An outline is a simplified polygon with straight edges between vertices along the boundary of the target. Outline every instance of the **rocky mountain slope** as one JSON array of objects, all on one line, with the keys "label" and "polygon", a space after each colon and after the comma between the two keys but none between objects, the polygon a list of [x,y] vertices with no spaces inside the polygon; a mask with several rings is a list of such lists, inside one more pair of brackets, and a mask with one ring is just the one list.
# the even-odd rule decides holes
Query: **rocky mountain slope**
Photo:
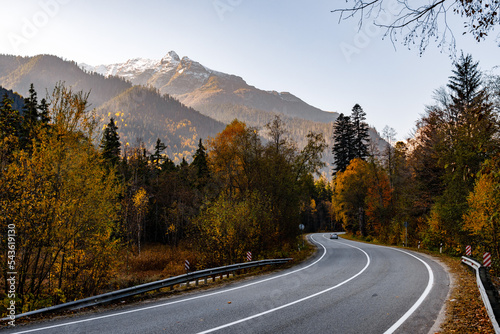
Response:
[{"label": "rocky mountain slope", "polygon": [[247,84],[241,77],[212,70],[187,57],[180,58],[173,50],[160,60],[155,60],[138,58],[119,64],[92,66],[85,64],[79,64],[86,71],[99,73],[105,76],[117,76],[125,79],[136,85],[146,85],[155,87],[162,93],[168,94],[176,98],[183,103],[200,111],[209,114],[209,110],[215,106],[226,105],[243,106],[250,109],[282,114],[287,117],[294,117],[317,122],[329,123],[335,121],[338,113],[325,112],[306,103],[297,97],[287,92],[264,91]]}]

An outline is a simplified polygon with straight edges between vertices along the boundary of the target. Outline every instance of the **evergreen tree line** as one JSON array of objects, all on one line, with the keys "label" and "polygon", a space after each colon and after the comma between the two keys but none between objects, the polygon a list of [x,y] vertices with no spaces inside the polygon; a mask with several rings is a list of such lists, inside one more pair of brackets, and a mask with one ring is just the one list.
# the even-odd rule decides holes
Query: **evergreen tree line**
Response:
[{"label": "evergreen tree line", "polygon": [[[435,94],[435,104],[427,107],[425,113],[418,122],[414,137],[405,142],[398,142],[386,149],[381,158],[355,156],[353,130],[349,131],[349,120],[340,117],[336,124],[338,141],[347,146],[333,147],[337,157],[347,157],[337,162],[337,168],[334,172],[332,206],[335,218],[347,231],[394,244],[402,244],[406,239],[406,231],[409,245],[437,249],[442,243],[444,250],[454,254],[462,254],[466,245],[471,245],[478,257],[484,251],[490,251],[497,260],[497,271],[500,252],[498,221],[500,209],[498,175],[499,171],[499,104],[498,77],[485,77],[470,55],[462,55],[457,61],[447,86],[437,90]],[[394,131],[386,131],[386,139],[393,144]]]},{"label": "evergreen tree line", "polygon": [[334,176],[339,172],[345,171],[350,162],[354,159],[357,158],[364,160],[368,157],[368,150],[369,136],[368,132],[369,128],[365,121],[366,117],[366,114],[360,105],[356,104],[352,109],[352,113],[351,116],[345,116],[342,112],[339,116],[333,126],[333,139],[334,141],[332,151],[334,162],[333,174]]}]

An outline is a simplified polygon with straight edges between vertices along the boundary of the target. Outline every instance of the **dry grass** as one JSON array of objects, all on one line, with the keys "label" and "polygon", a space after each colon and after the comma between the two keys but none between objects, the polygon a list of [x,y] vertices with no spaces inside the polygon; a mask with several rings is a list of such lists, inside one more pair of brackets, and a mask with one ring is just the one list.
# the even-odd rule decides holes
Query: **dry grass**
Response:
[{"label": "dry grass", "polygon": [[109,288],[110,290],[122,288],[175,276],[181,275],[186,273],[184,265],[185,259],[190,262],[191,268],[195,269],[197,255],[192,251],[184,247],[171,247],[164,245],[148,245],[142,249],[140,254],[136,251],[129,251],[123,250],[121,256],[122,260],[122,264],[119,269],[117,277],[111,282]]}]

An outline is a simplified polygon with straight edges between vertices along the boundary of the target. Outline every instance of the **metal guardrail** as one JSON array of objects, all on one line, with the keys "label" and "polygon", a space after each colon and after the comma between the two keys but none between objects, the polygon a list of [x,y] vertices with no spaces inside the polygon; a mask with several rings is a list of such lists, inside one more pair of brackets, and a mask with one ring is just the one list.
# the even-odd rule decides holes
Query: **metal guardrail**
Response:
[{"label": "metal guardrail", "polygon": [[[220,267],[202,270],[182,275],[144,284],[114,291],[87,298],[28,312],[16,315],[16,319],[23,317],[58,311],[73,310],[77,310],[85,307],[94,306],[123,299],[129,297],[147,292],[180,284],[198,280],[201,278],[226,274],[239,270],[270,265],[284,264],[292,260],[290,257],[285,259],[273,259],[249,262]],[[0,320],[7,320],[10,318],[4,318]]]},{"label": "metal guardrail", "polygon": [[[487,311],[488,315],[496,333],[500,334],[500,328],[495,314],[500,313],[498,309],[496,311],[496,313],[492,304],[499,304],[495,300],[492,292],[489,293],[485,288],[486,272],[486,268],[482,266],[479,262],[472,258],[466,256],[462,256],[461,262],[468,265],[475,270],[477,283],[482,299]],[[497,309],[498,305],[494,305]]]}]

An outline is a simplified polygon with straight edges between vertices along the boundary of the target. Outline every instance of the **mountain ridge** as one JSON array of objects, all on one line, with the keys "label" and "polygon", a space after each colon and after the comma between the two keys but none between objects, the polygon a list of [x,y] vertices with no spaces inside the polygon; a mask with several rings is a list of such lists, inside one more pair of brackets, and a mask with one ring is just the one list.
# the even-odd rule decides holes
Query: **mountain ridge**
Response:
[{"label": "mountain ridge", "polygon": [[147,149],[152,150],[158,138],[168,145],[166,152],[176,164],[181,162],[183,157],[189,159],[196,149],[199,138],[213,137],[219,132],[223,130],[225,125],[183,104],[174,98],[167,95],[160,94],[156,89],[134,85],[116,76],[105,77],[96,73],[89,73],[83,70],[73,61],[68,61],[52,55],[40,55],[32,57],[23,57],[0,55],[0,86],[23,95],[27,94],[31,83],[33,83],[40,99],[51,94],[55,86],[61,81],[75,93],[79,91],[90,92],[89,101],[91,108],[95,108],[98,117],[103,125],[108,123],[111,117],[115,118],[119,125],[118,132],[125,148],[127,143],[131,146],[143,141]]},{"label": "mountain ridge", "polygon": [[86,64],[79,65],[87,71],[93,71],[106,76],[112,75],[121,77],[136,85],[150,85],[158,89],[162,93],[166,93],[173,96],[183,103],[202,112],[205,105],[222,104],[231,103],[269,112],[279,113],[289,117],[297,117],[308,120],[329,123],[336,120],[338,113],[324,111],[308,104],[296,96],[288,92],[267,91],[261,90],[246,83],[244,79],[236,75],[228,74],[210,69],[186,56],[181,58],[174,51],[170,51],[160,60],[154,60],[142,58],[135,58],[122,63],[93,66]]}]

